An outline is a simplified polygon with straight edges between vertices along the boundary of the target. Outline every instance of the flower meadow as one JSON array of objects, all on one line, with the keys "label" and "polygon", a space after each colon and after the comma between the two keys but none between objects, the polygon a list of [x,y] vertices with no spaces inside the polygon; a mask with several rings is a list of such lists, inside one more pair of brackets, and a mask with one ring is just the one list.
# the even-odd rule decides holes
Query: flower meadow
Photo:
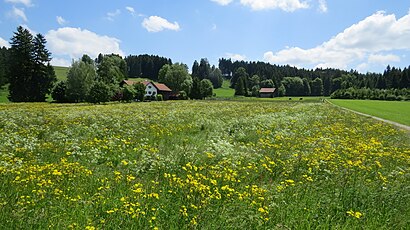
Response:
[{"label": "flower meadow", "polygon": [[410,143],[408,134],[382,123],[340,109],[325,103],[238,101],[169,101],[161,102],[98,105],[78,104],[0,104],[0,229],[261,229],[406,229],[410,224]]}]

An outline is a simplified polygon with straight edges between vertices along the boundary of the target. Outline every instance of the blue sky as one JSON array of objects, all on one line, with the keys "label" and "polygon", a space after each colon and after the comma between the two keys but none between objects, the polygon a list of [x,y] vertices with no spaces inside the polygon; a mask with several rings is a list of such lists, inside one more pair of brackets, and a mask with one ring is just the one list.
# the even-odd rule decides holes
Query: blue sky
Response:
[{"label": "blue sky", "polygon": [[40,0],[0,0],[0,46],[7,46],[17,26],[22,25],[34,33],[41,33],[46,36],[49,50],[53,53],[53,65],[69,65],[72,59],[77,59],[85,53],[94,58],[100,53],[118,53],[124,56],[132,54],[154,54],[171,58],[175,62],[182,62],[191,67],[194,60],[198,60],[205,57],[213,64],[217,65],[220,57],[251,61],[263,61],[275,64],[288,64],[302,68],[333,67],[349,70],[356,69],[362,72],[382,72],[388,64],[403,68],[410,65],[410,2],[406,0],[389,1],[385,0],[198,0],[134,0],[104,1],[88,0],[84,1]]}]

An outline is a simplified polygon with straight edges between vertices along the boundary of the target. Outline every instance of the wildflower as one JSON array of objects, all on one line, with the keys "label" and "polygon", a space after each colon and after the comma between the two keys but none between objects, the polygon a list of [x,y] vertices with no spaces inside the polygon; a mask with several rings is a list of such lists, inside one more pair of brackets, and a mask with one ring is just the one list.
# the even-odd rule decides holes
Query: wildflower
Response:
[{"label": "wildflower", "polygon": [[355,217],[355,218],[359,219],[364,215],[360,212],[356,212],[352,210],[350,210],[346,212],[349,216]]}]

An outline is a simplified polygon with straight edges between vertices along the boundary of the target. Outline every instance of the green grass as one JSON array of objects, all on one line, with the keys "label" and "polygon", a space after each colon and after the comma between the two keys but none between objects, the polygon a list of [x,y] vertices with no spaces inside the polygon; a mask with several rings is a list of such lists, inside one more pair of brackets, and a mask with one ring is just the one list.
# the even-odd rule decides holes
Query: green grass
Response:
[{"label": "green grass", "polygon": [[402,124],[410,126],[410,102],[400,101],[382,101],[360,100],[348,100],[332,99],[331,102],[337,105],[353,110],[388,120],[396,122]]},{"label": "green grass", "polygon": [[221,88],[216,89],[215,88],[213,92],[215,93],[217,99],[218,98],[233,98],[235,93],[234,89],[230,88],[230,81],[228,80],[224,80],[224,81]]},{"label": "green grass", "polygon": [[382,123],[350,112],[326,103],[302,103],[270,100],[262,104],[260,100],[248,101],[173,101],[142,103],[109,103],[105,105],[76,104],[24,103],[0,104],[0,229],[221,229],[407,229],[410,224],[410,141],[407,134]]},{"label": "green grass", "polygon": [[67,72],[68,74],[69,67],[65,67],[53,66],[54,68],[55,73],[58,81],[63,81],[67,79]]},{"label": "green grass", "polygon": [[7,87],[9,86],[5,85],[7,86],[0,87],[0,103],[6,103],[10,101],[7,99],[8,93],[8,89]]},{"label": "green grass", "polygon": [[151,81],[153,80],[146,78],[128,78],[128,80],[135,81],[136,82]]}]

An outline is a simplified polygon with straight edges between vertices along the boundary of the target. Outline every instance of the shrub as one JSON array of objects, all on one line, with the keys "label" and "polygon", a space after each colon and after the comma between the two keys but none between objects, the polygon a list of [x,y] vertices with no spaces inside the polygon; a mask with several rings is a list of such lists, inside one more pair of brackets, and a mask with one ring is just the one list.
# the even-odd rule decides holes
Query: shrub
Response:
[{"label": "shrub", "polygon": [[98,81],[92,85],[89,93],[87,97],[87,102],[94,103],[104,103],[110,101],[112,94],[111,88],[106,84],[104,82]]},{"label": "shrub", "polygon": [[159,94],[156,96],[156,100],[159,101],[163,101],[163,95]]},{"label": "shrub", "polygon": [[146,91],[145,93],[146,88],[144,84],[142,83],[137,83],[133,85],[134,88],[136,93],[135,95],[135,99],[137,99],[139,101],[144,101],[145,95]]},{"label": "shrub", "polygon": [[127,86],[122,89],[122,101],[129,102],[133,101],[134,100],[137,93],[134,87],[132,86]]}]

